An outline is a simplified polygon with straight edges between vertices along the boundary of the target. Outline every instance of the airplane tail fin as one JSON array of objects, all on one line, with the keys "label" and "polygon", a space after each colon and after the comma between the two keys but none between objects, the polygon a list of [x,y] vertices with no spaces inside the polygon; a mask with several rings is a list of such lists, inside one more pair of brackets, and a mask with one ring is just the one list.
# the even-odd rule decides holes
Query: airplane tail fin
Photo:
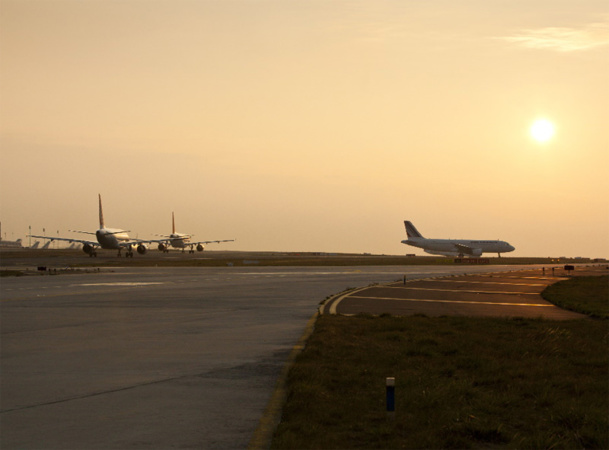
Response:
[{"label": "airplane tail fin", "polygon": [[423,238],[423,237],[413,224],[409,221],[404,221],[405,226],[408,238]]},{"label": "airplane tail fin", "polygon": [[174,212],[172,212],[172,234],[175,234],[176,232],[175,223]]},{"label": "airplane tail fin", "polygon": [[100,229],[106,228],[104,226],[103,210],[102,207],[101,194],[98,194],[99,198],[99,213]]}]

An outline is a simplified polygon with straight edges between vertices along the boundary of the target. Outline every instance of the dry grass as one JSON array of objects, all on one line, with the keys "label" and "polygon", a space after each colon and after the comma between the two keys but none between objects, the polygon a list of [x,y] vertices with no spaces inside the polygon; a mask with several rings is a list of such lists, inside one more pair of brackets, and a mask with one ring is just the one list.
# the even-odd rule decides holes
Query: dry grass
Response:
[{"label": "dry grass", "polygon": [[[288,375],[288,397],[272,448],[522,448],[609,448],[609,397],[608,322],[603,320],[554,321],[519,319],[396,317],[360,317],[320,316],[315,331]],[[385,411],[385,379],[388,375],[396,378],[396,418],[389,420]]]}]

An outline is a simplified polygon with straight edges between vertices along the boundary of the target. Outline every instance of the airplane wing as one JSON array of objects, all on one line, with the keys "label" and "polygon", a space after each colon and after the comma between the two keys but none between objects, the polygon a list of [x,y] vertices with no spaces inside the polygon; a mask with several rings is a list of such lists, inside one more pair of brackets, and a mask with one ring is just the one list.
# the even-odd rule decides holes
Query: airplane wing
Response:
[{"label": "airplane wing", "polygon": [[68,230],[68,231],[77,233],[93,235],[96,235],[96,233],[94,232],[85,231],[75,230]]},{"label": "airplane wing", "polygon": [[184,246],[190,248],[192,252],[192,250],[196,247],[200,252],[204,249],[203,245],[208,244],[214,243],[231,242],[235,241],[234,239],[232,240],[210,240],[206,241],[190,242],[186,242],[185,241]]},{"label": "airplane wing", "polygon": [[[131,231],[129,230],[115,230],[110,232],[109,230],[106,230],[106,234],[113,234],[128,233]],[[85,234],[94,235],[98,234],[96,232],[92,232],[75,230],[67,230],[71,232]]]},{"label": "airplane wing", "polygon": [[454,243],[454,245],[458,252],[460,253],[477,256],[480,256],[482,252],[482,249],[478,248],[474,248],[463,244],[458,243]]},{"label": "airplane wing", "polygon": [[140,243],[148,244],[157,243],[161,243],[165,244],[170,242],[170,239],[168,238],[163,238],[165,239],[141,240],[137,240],[139,244]]},{"label": "airplane wing", "polygon": [[66,238],[47,236],[28,235],[28,237],[31,237],[43,239],[47,239],[53,241],[55,240],[60,241],[65,241],[71,243],[75,242],[78,243],[86,244],[90,245],[94,247],[98,247],[100,246],[99,242],[95,241],[85,240],[73,238]]},{"label": "airplane wing", "polygon": [[216,243],[227,242],[231,242],[236,241],[233,239],[231,240],[217,240],[205,241],[193,242],[189,242],[186,244],[191,245],[205,244]]},{"label": "airplane wing", "polygon": [[424,252],[429,254],[436,255],[440,255],[450,257],[457,257],[459,256],[459,252],[457,251],[453,252],[437,251],[432,250],[424,249]]},{"label": "airplane wing", "polygon": [[455,243],[454,245],[456,248],[456,250],[462,253],[472,254],[472,248],[466,245]]},{"label": "airplane wing", "polygon": [[[232,242],[236,240],[232,239],[230,240],[219,240],[197,241],[186,241],[183,243],[187,246],[195,246],[201,244],[206,244],[228,242]],[[171,236],[167,236],[161,235],[162,239],[137,240],[139,243],[143,243],[147,244],[158,243],[169,244],[172,240]],[[187,235],[179,238],[172,238],[175,239],[182,239],[191,237]]]}]

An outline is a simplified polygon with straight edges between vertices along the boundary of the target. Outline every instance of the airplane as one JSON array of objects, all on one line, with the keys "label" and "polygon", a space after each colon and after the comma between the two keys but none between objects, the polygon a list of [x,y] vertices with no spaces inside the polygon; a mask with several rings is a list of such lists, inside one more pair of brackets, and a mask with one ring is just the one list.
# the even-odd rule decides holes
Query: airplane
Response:
[{"label": "airplane", "polygon": [[483,253],[497,253],[500,258],[502,253],[515,251],[515,248],[505,241],[495,240],[464,240],[442,239],[428,239],[424,238],[410,221],[404,221],[405,226],[408,239],[401,241],[401,243],[423,249],[426,253],[451,257],[462,257],[466,255],[478,257]]},{"label": "airplane", "polygon": [[71,238],[64,238],[49,236],[43,236],[29,235],[35,238],[49,239],[51,243],[53,240],[66,241],[72,243],[79,243],[83,244],[83,251],[91,257],[97,256],[97,248],[118,250],[118,256],[121,256],[121,250],[126,249],[125,257],[133,257],[133,250],[136,249],[138,253],[143,255],[147,252],[146,241],[137,239],[133,240],[127,235],[128,231],[105,227],[103,213],[101,196],[99,193],[99,215],[100,227],[96,232],[76,231],[73,232],[95,235],[97,240],[96,241]]},{"label": "airplane", "polygon": [[190,239],[193,235],[184,234],[176,232],[174,211],[172,214],[172,233],[169,235],[163,235],[164,239],[149,241],[145,242],[158,243],[158,250],[168,254],[170,247],[181,249],[183,253],[187,247],[190,253],[195,253],[195,247],[197,251],[204,251],[204,244],[227,242],[232,242],[235,240],[217,240],[205,241],[191,242]]}]

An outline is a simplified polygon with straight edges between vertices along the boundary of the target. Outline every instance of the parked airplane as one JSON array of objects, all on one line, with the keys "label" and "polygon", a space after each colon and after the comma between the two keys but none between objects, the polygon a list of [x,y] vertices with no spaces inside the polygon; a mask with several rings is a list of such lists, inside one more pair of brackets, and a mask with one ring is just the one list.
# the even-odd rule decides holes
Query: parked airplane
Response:
[{"label": "parked airplane", "polygon": [[95,235],[97,240],[95,241],[70,238],[64,238],[48,236],[40,236],[30,235],[32,237],[52,240],[66,241],[72,243],[79,243],[83,244],[83,251],[91,257],[97,256],[97,248],[118,250],[118,256],[121,256],[121,250],[126,249],[126,257],[133,257],[133,250],[136,249],[139,254],[145,254],[147,250],[146,243],[147,241],[131,239],[128,235],[128,231],[110,228],[105,228],[102,206],[101,196],[99,193],[99,214],[100,228],[96,232],[76,231],[74,232]]},{"label": "parked airplane", "polygon": [[404,221],[405,226],[408,239],[400,242],[405,244],[423,249],[426,253],[454,257],[461,257],[467,255],[479,257],[482,253],[498,253],[500,258],[501,253],[514,251],[516,249],[505,241],[493,240],[464,240],[442,239],[427,239],[422,236],[410,221]]},{"label": "parked airplane", "polygon": [[191,242],[190,239],[192,235],[176,233],[174,213],[172,211],[172,234],[162,236],[164,239],[149,241],[145,242],[154,242],[158,243],[158,250],[159,250],[165,253],[169,252],[169,246],[180,249],[184,252],[187,247],[189,249],[189,253],[195,253],[195,247],[197,251],[204,251],[204,244],[227,242],[231,242],[235,240],[219,240],[205,241]]}]

